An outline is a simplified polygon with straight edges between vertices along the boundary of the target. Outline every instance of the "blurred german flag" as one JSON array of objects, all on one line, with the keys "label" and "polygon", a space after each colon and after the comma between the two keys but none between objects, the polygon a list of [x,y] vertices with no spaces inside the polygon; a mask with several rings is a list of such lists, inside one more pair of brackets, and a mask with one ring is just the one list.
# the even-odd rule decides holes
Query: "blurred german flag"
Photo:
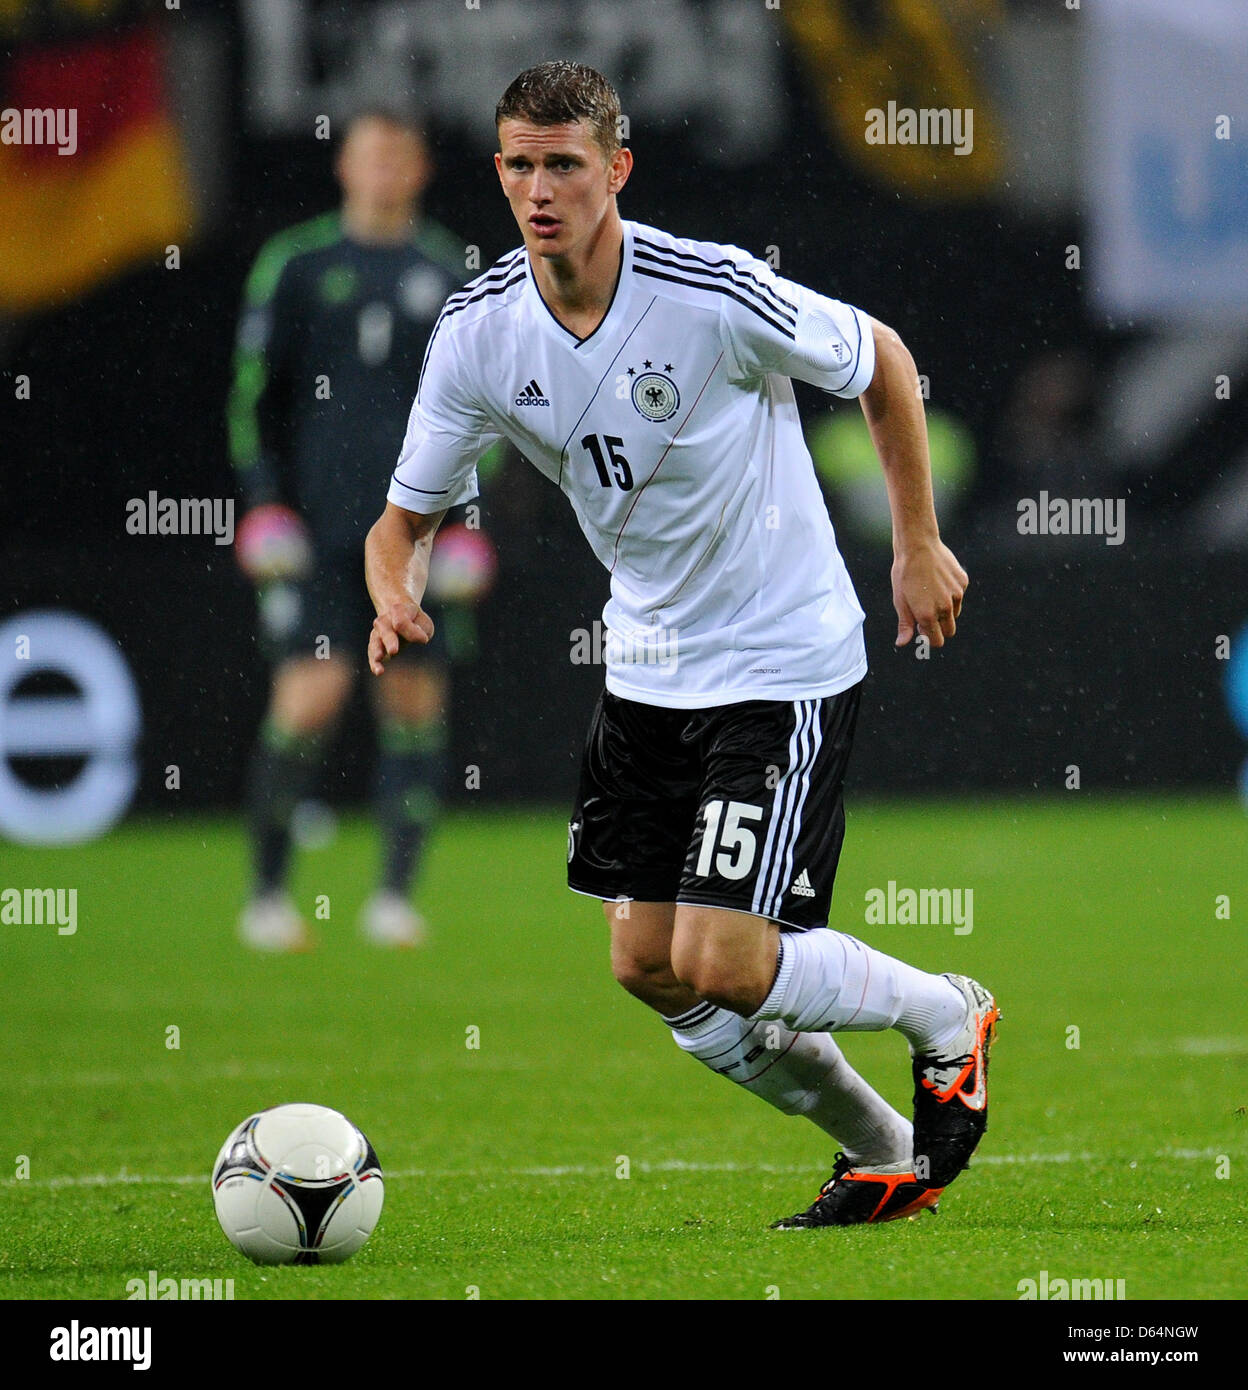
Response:
[{"label": "blurred german flag", "polygon": [[[0,33],[7,39],[0,75],[0,311],[15,315],[63,304],[143,259],[164,254],[168,244],[182,245],[192,228],[192,201],[183,152],[167,102],[159,10],[143,0],[65,4],[52,0],[0,0]],[[59,131],[64,154],[50,135]]]}]

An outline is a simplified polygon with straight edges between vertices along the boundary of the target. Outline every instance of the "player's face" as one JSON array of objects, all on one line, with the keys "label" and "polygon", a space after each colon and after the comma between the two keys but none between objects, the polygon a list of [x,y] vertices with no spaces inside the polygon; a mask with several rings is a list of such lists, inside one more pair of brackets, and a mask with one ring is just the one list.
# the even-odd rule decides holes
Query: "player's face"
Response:
[{"label": "player's face", "polygon": [[620,150],[608,158],[583,121],[543,127],[522,119],[508,119],[499,124],[500,151],[494,158],[502,185],[530,253],[547,258],[564,257],[590,242],[611,210],[613,196],[622,188],[631,169],[631,152]]},{"label": "player's face", "polygon": [[411,206],[427,184],[431,170],[423,142],[414,132],[397,127],[381,120],[366,119],[357,123],[347,136],[338,159],[337,174],[346,199],[368,210],[394,213]]}]

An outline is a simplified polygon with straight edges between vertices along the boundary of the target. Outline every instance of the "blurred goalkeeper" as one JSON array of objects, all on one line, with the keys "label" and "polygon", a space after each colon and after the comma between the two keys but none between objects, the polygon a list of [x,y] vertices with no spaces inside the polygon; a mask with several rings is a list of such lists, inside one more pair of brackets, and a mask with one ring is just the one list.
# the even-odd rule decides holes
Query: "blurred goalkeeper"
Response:
[{"label": "blurred goalkeeper", "polygon": [[[313,943],[287,891],[293,809],[314,790],[335,723],[360,672],[357,631],[373,614],[363,577],[363,543],[406,421],[411,386],[444,299],[466,279],[462,244],[421,214],[420,199],[433,171],[422,130],[397,114],[373,108],[351,118],[334,166],[343,194],[342,208],[297,225],[266,243],[247,280],[229,406],[230,448],[247,507],[238,535],[238,561],[258,588],[262,634],[274,665],[270,699],[252,762],[247,796],[255,884],[240,921],[241,936],[253,948],[297,951]],[[375,799],[385,845],[378,889],[362,909],[361,928],[379,946],[414,946],[422,940],[426,924],[408,900],[443,779],[447,671],[440,657],[414,646],[392,680],[371,689],[380,747]],[[443,598],[471,602],[487,585],[494,556],[485,537],[462,526],[452,529]]]}]

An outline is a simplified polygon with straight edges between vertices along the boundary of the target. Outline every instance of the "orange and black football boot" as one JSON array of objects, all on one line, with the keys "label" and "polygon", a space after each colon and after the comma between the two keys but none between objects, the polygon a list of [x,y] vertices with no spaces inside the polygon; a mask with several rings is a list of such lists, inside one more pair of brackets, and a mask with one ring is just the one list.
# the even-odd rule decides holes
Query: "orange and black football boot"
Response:
[{"label": "orange and black football boot", "polygon": [[1001,1014],[991,993],[969,977],[947,974],[947,978],[967,999],[967,1019],[961,1030],[939,1055],[913,1054],[912,1065],[914,1084],[914,1160],[917,1177],[934,1188],[944,1188],[965,1169],[988,1124],[987,1085],[989,1052]]},{"label": "orange and black football boot", "polygon": [[815,1202],[805,1211],[773,1223],[772,1229],[795,1229],[875,1223],[914,1216],[924,1209],[935,1211],[940,1190],[918,1180],[910,1163],[858,1167],[842,1153],[837,1153],[832,1175],[822,1188]]}]

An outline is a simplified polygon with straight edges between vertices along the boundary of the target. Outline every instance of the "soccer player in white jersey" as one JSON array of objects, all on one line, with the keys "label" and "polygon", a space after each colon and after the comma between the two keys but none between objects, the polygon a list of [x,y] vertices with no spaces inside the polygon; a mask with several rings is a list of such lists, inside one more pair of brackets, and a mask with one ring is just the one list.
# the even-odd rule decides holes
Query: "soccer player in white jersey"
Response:
[{"label": "soccer player in white jersey", "polygon": [[[593,550],[611,574],[605,688],[591,723],[569,835],[569,887],[603,900],[617,981],[661,1016],[681,1048],[785,1113],[804,1115],[840,1143],[832,1174],[809,1209],[775,1224],[784,1227],[850,1225],[918,1214],[964,1169],[985,1128],[988,1052],[999,1013],[991,993],[966,976],[926,974],[826,925],[844,827],[842,787],[865,667],[861,609],[840,556],[802,435],[790,377],[860,401],[887,479],[894,529],[893,591],[900,645],[921,633],[937,648],[954,635],[968,576],[940,539],[933,507],[924,416],[913,359],[896,334],[861,311],[785,279],[737,247],[687,240],[621,218],[616,203],[633,163],[618,139],[619,97],[598,72],[557,61],[521,73],[497,106],[497,170],[524,244],[447,300],[429,345],[386,508],[368,536],[365,570],[377,615],[369,641],[370,669],[379,676],[404,643],[428,643],[434,626],[421,607],[431,542],[444,511],[476,495],[475,461],[504,436],[566,495]],[[831,1034],[896,1029],[911,1047],[914,1119],[905,1119],[852,1070]]]}]

